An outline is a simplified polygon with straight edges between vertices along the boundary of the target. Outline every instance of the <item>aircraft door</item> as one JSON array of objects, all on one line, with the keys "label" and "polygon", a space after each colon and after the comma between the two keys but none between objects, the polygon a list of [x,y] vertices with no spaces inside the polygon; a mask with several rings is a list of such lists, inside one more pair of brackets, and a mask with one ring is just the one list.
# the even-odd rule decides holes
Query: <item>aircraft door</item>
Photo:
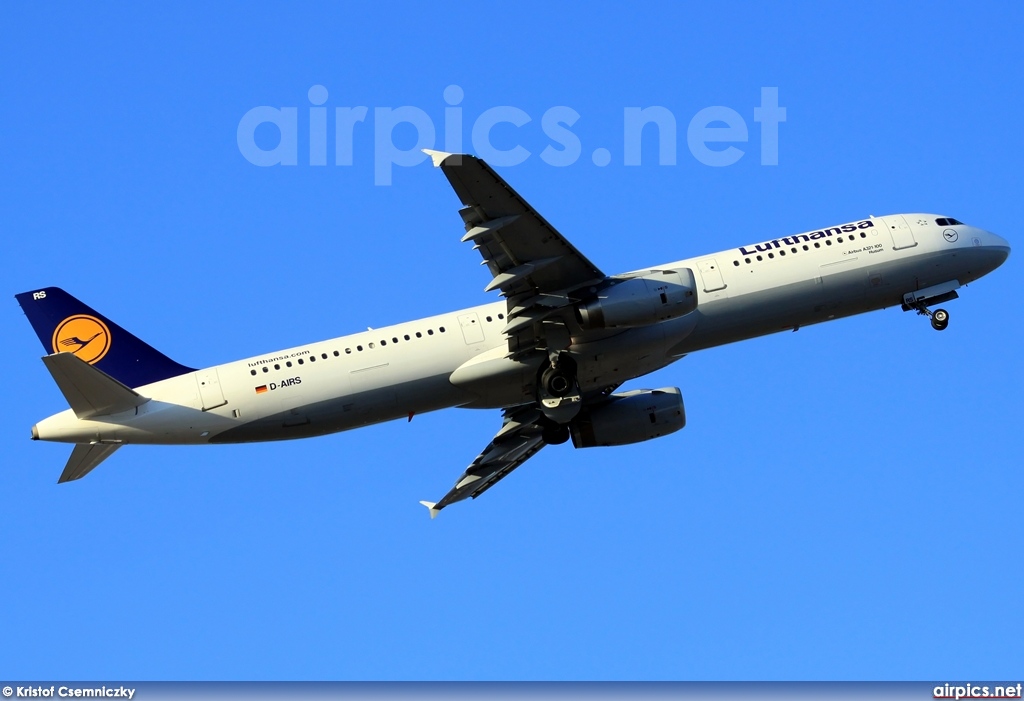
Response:
[{"label": "aircraft door", "polygon": [[472,345],[484,342],[484,334],[482,326],[476,313],[467,313],[459,316],[458,319],[465,341],[467,345]]},{"label": "aircraft door", "polygon": [[698,266],[703,283],[703,290],[708,293],[724,289],[726,286],[721,272],[715,259],[706,259],[698,262]]},{"label": "aircraft door", "polygon": [[893,250],[899,250],[914,247],[917,243],[911,229],[903,217],[898,216],[888,216],[883,218],[892,237],[893,241]]},{"label": "aircraft door", "polygon": [[197,371],[195,375],[199,390],[202,406],[202,410],[205,411],[225,405],[227,402],[222,391],[217,370],[213,369]]}]

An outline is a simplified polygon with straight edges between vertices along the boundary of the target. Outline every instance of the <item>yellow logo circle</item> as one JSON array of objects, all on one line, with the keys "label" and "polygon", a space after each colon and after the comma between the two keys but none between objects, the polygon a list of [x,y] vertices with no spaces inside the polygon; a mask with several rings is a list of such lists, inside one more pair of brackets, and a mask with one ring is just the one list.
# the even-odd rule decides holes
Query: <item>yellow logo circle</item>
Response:
[{"label": "yellow logo circle", "polygon": [[109,349],[111,341],[109,329],[103,322],[93,316],[85,315],[75,315],[66,319],[59,324],[53,334],[52,345],[54,353],[65,352],[72,352],[82,360],[90,364],[94,364],[103,358]]}]

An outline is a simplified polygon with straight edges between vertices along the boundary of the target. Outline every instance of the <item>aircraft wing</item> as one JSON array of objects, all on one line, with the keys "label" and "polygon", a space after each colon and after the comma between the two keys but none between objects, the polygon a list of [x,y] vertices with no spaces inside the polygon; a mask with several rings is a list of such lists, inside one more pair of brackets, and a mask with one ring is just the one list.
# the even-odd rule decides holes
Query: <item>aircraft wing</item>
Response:
[{"label": "aircraft wing", "polygon": [[424,150],[431,157],[435,166],[440,167],[464,206],[460,211],[466,231],[463,241],[472,243],[482,256],[493,277],[484,291],[499,290],[508,300],[507,333],[511,353],[521,353],[552,345],[542,342],[544,332],[539,322],[559,315],[558,310],[574,302],[573,292],[600,283],[606,276],[517,193],[485,161],[470,155]]},{"label": "aircraft wing", "polygon": [[[461,238],[479,251],[493,278],[484,291],[498,290],[507,300],[507,323],[503,330],[508,340],[509,357],[544,354],[553,364],[558,354],[571,346],[574,323],[572,307],[607,276],[583,255],[482,160],[470,155],[424,150],[445,175],[464,206],[459,210],[467,233]],[[457,481],[454,487],[437,503],[423,501],[433,517],[450,503],[477,497],[545,447],[543,421],[551,422],[537,406],[524,405],[505,409],[503,427]]]},{"label": "aircraft wing", "polygon": [[419,502],[429,509],[431,518],[435,517],[440,510],[453,503],[468,498],[476,498],[542,449],[546,444],[542,437],[543,430],[539,422],[542,417],[540,410],[527,406],[504,409],[502,427],[497,434],[460,477],[453,488],[437,503],[425,501]]}]

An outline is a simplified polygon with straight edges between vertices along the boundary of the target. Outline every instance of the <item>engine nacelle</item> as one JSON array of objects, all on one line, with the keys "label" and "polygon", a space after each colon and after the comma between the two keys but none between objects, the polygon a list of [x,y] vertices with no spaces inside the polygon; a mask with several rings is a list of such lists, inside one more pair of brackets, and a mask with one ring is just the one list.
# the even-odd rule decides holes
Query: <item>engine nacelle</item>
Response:
[{"label": "engine nacelle", "polygon": [[576,310],[577,319],[585,329],[595,329],[644,326],[684,315],[694,310],[697,302],[694,276],[690,269],[657,271],[624,280],[599,291],[597,299],[581,304]]},{"label": "engine nacelle", "polygon": [[623,445],[645,441],[678,431],[685,426],[685,412],[680,390],[676,388],[663,388],[654,390],[636,390],[624,393],[611,395],[609,402],[583,411],[570,423],[570,433],[575,448]]}]

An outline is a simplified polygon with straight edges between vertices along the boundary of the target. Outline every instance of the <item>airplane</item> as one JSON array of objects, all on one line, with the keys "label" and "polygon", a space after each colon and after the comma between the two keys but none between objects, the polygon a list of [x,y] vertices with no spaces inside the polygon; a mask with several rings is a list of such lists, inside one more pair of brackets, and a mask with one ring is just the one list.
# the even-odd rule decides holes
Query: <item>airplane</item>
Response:
[{"label": "airplane", "polygon": [[439,502],[423,501],[432,518],[451,503],[479,496],[546,446],[572,442],[576,448],[633,444],[682,430],[687,420],[679,388],[618,390],[621,385],[666,366],[698,350],[894,306],[926,316],[937,331],[948,327],[949,313],[933,306],[958,298],[958,289],[996,269],[1007,259],[1011,247],[1003,237],[940,214],[900,214],[868,218],[615,275],[606,274],[580,252],[482,160],[471,155],[426,150],[460,199],[465,241],[480,253],[493,278],[484,289],[503,298],[492,303],[200,369],[180,365],[58,287],[47,287],[15,295],[48,354],[42,360],[71,407],[32,426],[32,439],[76,444],[58,482],[78,480],[125,444],[217,444],[280,440],[324,435],[450,407],[501,409],[503,425]]}]

